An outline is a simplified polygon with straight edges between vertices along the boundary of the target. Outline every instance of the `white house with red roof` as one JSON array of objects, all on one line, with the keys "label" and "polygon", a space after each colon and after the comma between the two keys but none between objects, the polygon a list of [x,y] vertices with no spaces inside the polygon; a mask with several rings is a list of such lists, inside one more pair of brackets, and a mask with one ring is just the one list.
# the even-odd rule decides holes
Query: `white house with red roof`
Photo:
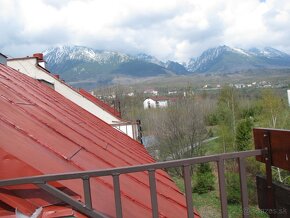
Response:
[{"label": "white house with red roof", "polygon": [[168,105],[172,102],[176,101],[176,98],[160,96],[153,96],[145,99],[143,103],[144,109],[157,108],[164,108],[168,107]]},{"label": "white house with red roof", "polygon": [[47,85],[65,97],[89,112],[94,115],[101,119],[107,123],[114,126],[117,129],[123,132],[132,138],[138,139],[138,127],[136,123],[128,121],[122,120],[120,114],[116,109],[112,108],[108,105],[84,90],[78,90],[68,85],[62,80],[60,79],[58,75],[54,75],[49,71],[45,67],[45,62],[41,53],[37,53],[30,57],[7,59],[7,65],[12,68],[37,80]]}]

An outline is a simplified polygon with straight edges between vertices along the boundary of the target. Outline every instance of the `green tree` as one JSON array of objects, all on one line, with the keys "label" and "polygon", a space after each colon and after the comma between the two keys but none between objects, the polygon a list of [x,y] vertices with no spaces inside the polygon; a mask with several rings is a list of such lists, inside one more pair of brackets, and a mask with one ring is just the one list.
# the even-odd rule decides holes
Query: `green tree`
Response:
[{"label": "green tree", "polygon": [[241,202],[240,188],[239,183],[239,175],[237,173],[229,172],[227,173],[226,174],[227,193],[227,198],[228,202],[233,204],[237,204]]},{"label": "green tree", "polygon": [[209,163],[203,163],[198,166],[196,174],[197,179],[196,184],[193,190],[195,192],[199,194],[207,193],[208,192],[214,190],[214,188],[215,178],[213,174],[212,169]]},{"label": "green tree", "polygon": [[272,89],[266,89],[262,91],[261,96],[261,101],[260,103],[262,107],[262,116],[266,126],[272,128],[276,128],[279,126],[281,129],[283,123],[284,107],[283,99],[279,96],[277,92],[276,92]]},{"label": "green tree", "polygon": [[251,119],[249,118],[239,121],[237,126],[236,143],[238,152],[239,151],[244,151],[250,149],[252,141],[252,130],[253,124]]},{"label": "green tree", "polygon": [[235,142],[236,134],[236,127],[239,111],[239,101],[238,96],[236,90],[232,87],[226,87],[222,89],[221,89],[218,101],[217,113],[219,126],[219,130],[218,131],[220,136],[221,144],[222,142],[224,148],[224,152],[229,151],[235,151],[236,149],[236,140]]}]

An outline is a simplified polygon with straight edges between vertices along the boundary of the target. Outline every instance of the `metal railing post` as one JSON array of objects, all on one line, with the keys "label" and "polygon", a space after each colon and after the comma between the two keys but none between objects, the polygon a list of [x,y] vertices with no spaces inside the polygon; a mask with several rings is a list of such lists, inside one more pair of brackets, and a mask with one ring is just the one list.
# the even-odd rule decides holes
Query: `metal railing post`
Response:
[{"label": "metal railing post", "polygon": [[191,180],[190,165],[184,165],[183,168],[183,174],[185,189],[186,200],[187,210],[187,214],[188,218],[194,218],[193,204],[192,197],[192,189]]},{"label": "metal railing post", "polygon": [[248,197],[247,182],[246,175],[245,164],[245,160],[242,158],[238,158],[239,169],[240,183],[241,194],[242,206],[242,213],[244,218],[248,218],[249,216],[249,212]]},{"label": "metal railing post", "polygon": [[149,177],[150,191],[151,200],[152,212],[152,216],[153,218],[157,218],[159,217],[158,210],[157,192],[156,188],[156,185],[155,170],[153,169],[149,169],[151,170],[148,170]]},{"label": "metal railing post", "polygon": [[55,197],[70,205],[77,210],[90,217],[99,218],[104,218],[108,216],[106,216],[92,209],[90,209],[86,207],[78,201],[72,198],[71,197],[53,186],[50,185],[46,183],[39,183],[35,185],[39,186],[42,189],[51,194]]},{"label": "metal railing post", "polygon": [[220,196],[221,208],[222,216],[223,218],[227,218],[228,217],[227,204],[227,198],[226,189],[225,185],[226,185],[225,181],[224,164],[224,160],[222,159],[217,161],[218,165],[218,171],[219,189]]},{"label": "metal railing post", "polygon": [[[265,156],[266,174],[267,192],[267,198],[268,196],[267,203],[268,209],[275,209],[275,205],[273,188],[272,179],[272,158],[271,149],[270,132],[266,130],[265,129],[263,136],[264,137],[263,141],[264,147],[266,151]],[[276,218],[278,216],[275,214],[270,214],[268,215],[272,218]]]},{"label": "metal railing post", "polygon": [[90,209],[92,209],[91,191],[90,186],[90,178],[87,176],[86,176],[82,178],[83,182],[84,197],[85,201],[85,206]]},{"label": "metal railing post", "polygon": [[114,192],[115,202],[116,216],[117,218],[121,218],[123,217],[122,212],[122,206],[121,199],[120,186],[119,175],[121,174],[115,173],[113,175]]}]

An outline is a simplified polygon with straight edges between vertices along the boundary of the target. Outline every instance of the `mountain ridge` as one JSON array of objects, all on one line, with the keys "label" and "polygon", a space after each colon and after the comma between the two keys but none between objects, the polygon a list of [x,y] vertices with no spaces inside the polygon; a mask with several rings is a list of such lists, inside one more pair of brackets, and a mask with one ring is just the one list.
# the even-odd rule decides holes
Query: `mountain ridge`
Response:
[{"label": "mountain ridge", "polygon": [[169,60],[165,62],[159,60],[155,57],[144,53],[140,53],[136,55],[132,55],[114,51],[98,50],[82,46],[60,46],[49,49],[43,52],[49,70],[60,74],[63,78],[69,82],[84,81],[88,81],[103,84],[110,83],[115,77],[149,77],[163,75],[186,75],[194,73],[209,73],[216,72],[229,73],[252,69],[261,69],[290,68],[290,55],[270,47],[266,47],[262,49],[252,48],[248,50],[240,48],[234,48],[224,45],[206,49],[199,57],[191,58],[186,64],[181,64],[173,60]]}]

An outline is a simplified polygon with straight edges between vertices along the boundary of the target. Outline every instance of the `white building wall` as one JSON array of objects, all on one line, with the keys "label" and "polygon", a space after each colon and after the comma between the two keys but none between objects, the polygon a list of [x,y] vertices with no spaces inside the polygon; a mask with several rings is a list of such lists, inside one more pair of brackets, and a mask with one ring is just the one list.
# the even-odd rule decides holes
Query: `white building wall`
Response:
[{"label": "white building wall", "polygon": [[120,122],[120,120],[104,110],[74,90],[51,75],[36,67],[36,58],[30,58],[32,59],[18,60],[8,60],[7,65],[35,79],[42,79],[53,84],[56,91],[65,97],[86,110],[98,117],[104,121],[109,124],[113,124],[115,122]]},{"label": "white building wall", "polygon": [[290,90],[287,90],[288,102],[290,107]]},{"label": "white building wall", "polygon": [[168,105],[168,101],[164,100],[166,101],[158,101],[159,107],[162,108],[169,106]]},{"label": "white building wall", "polygon": [[113,125],[114,127],[115,128],[131,137],[132,138],[137,139],[138,137],[138,127],[136,123],[134,124],[129,123],[131,122],[124,122],[126,123],[122,123]]},{"label": "white building wall", "polygon": [[8,66],[18,71],[19,71],[24,74],[28,75],[28,76],[33,78],[38,79],[37,76],[39,70],[34,66],[37,64],[37,59],[35,58],[28,58],[24,60],[8,60],[7,62],[7,66]]},{"label": "white building wall", "polygon": [[156,108],[156,102],[153,100],[149,98],[147,99],[143,102],[144,109],[152,108]]},{"label": "white building wall", "polygon": [[[7,65],[17,70],[22,73],[27,75],[35,79],[41,79],[53,84],[54,84],[54,89],[59,93],[65,97],[86,110],[101,119],[105,122],[109,124],[115,124],[123,121],[112,115],[83,96],[62,82],[55,78],[50,74],[36,67],[37,65],[37,58],[28,58],[26,59],[8,60]],[[133,132],[134,125],[127,125],[125,130],[124,126],[120,130],[125,133],[132,138],[134,137]]]},{"label": "white building wall", "polygon": [[145,99],[143,103],[144,109],[148,109],[150,104],[150,108],[159,108],[157,107],[163,108],[168,106],[168,101],[166,100],[156,101],[150,98],[146,98],[148,99]]}]

